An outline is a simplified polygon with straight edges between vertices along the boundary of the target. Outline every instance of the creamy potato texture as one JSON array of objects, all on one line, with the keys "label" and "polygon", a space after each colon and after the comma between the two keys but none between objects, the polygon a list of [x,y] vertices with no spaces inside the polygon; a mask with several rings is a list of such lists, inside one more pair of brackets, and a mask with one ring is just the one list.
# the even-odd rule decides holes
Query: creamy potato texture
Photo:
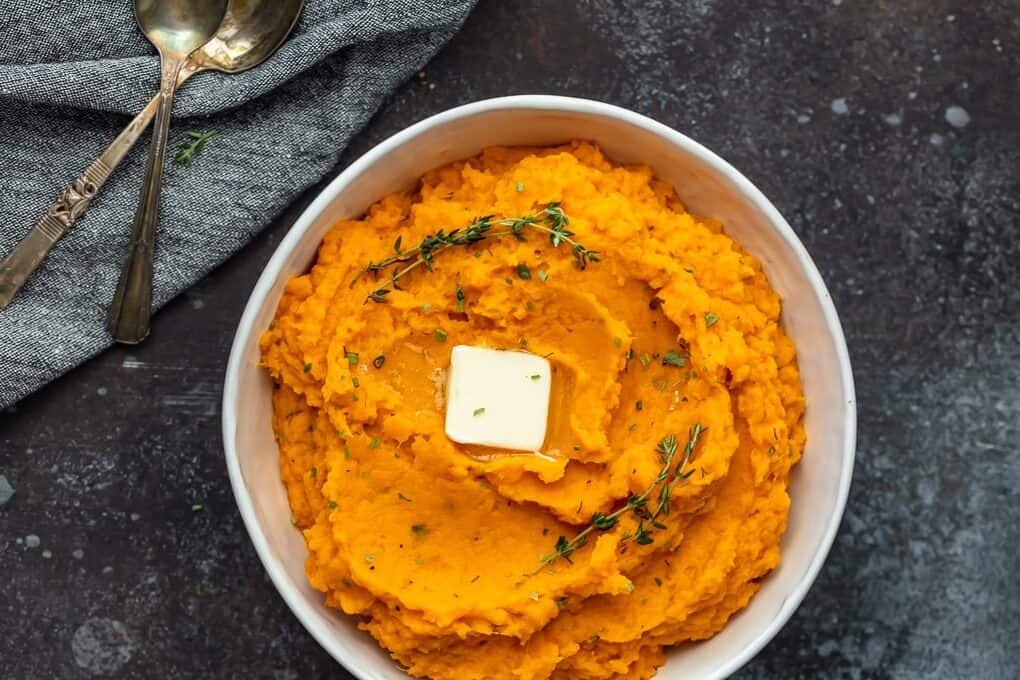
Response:
[{"label": "creamy potato texture", "polygon": [[[262,339],[263,361],[275,381],[274,424],[281,452],[280,466],[295,521],[307,541],[307,577],[332,606],[352,615],[411,675],[438,679],[645,678],[652,676],[670,645],[709,638],[746,604],[778,562],[789,506],[787,478],[804,447],[803,398],[793,346],[779,325],[780,302],[757,262],[714,222],[687,213],[671,188],[644,167],[616,167],[588,142],[553,148],[497,148],[428,173],[413,191],[383,197],[362,219],[339,222],[325,237],[310,272],[289,282],[273,323]],[[553,367],[549,429],[541,455],[504,453],[457,445],[444,436],[444,378],[455,343],[548,355]],[[509,217],[531,215],[553,201],[559,203],[578,242],[601,255],[581,270],[566,243],[554,248],[547,234],[526,230],[524,242],[505,236],[436,253],[431,272],[420,266],[380,303],[365,299],[390,273],[351,282],[364,265],[392,255],[398,235],[405,250],[440,229],[463,227],[482,214]],[[611,529],[594,531],[582,548],[534,573],[562,536],[569,541],[599,513],[610,513],[653,486],[663,463],[657,444],[673,433],[682,451],[695,424],[704,429],[684,470],[689,476],[673,485],[669,512],[646,524],[651,543],[636,542],[637,516],[627,511]]]}]

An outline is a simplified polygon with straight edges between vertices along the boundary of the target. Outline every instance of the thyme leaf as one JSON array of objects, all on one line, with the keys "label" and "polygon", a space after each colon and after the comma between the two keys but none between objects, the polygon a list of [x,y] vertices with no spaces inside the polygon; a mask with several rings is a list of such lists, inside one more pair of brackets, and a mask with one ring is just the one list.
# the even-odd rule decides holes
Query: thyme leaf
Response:
[{"label": "thyme leaf", "polygon": [[683,356],[674,350],[668,350],[662,358],[662,364],[668,366],[670,365],[679,367],[683,367],[685,364],[685,360]]}]

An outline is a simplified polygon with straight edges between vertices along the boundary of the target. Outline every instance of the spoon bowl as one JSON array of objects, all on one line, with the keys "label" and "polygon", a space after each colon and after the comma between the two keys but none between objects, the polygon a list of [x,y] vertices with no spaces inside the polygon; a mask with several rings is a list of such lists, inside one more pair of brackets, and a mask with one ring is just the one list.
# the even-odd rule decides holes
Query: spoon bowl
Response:
[{"label": "spoon bowl", "polygon": [[207,0],[137,0],[135,7],[137,23],[148,40],[156,47],[160,54],[168,58],[183,59],[207,42],[215,34],[223,19],[227,4],[222,0],[211,2]]},{"label": "spoon bowl", "polygon": [[199,50],[192,53],[183,73],[211,70],[232,74],[253,68],[273,54],[290,34],[301,13],[304,0],[229,0],[226,14],[215,35]]}]

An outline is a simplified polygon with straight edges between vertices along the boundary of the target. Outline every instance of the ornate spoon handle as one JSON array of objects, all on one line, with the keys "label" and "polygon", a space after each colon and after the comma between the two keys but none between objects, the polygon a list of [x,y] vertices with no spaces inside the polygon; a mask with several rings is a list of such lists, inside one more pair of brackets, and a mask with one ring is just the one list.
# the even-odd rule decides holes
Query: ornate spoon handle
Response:
[{"label": "ornate spoon handle", "polygon": [[0,309],[6,307],[45,257],[56,241],[62,237],[86,209],[117,166],[146,129],[155,115],[158,105],[158,94],[149,103],[118,136],[97,159],[62,192],[43,216],[0,264]]}]

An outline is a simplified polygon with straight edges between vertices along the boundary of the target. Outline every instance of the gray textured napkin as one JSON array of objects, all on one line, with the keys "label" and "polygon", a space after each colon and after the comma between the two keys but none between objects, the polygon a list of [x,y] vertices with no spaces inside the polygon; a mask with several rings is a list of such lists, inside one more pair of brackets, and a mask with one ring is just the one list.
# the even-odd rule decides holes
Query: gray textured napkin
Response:
[{"label": "gray textured napkin", "polygon": [[[303,15],[291,39],[267,63],[240,75],[196,74],[177,94],[170,139],[171,153],[183,143],[188,128],[217,131],[190,166],[167,165],[155,263],[154,307],[161,306],[244,245],[306,188],[326,174],[336,163],[352,136],[363,126],[393,88],[416,72],[457,30],[477,0],[306,0]],[[134,24],[131,2],[55,2],[51,0],[0,0],[0,258],[4,257],[69,182],[93,160],[158,90],[158,57]],[[121,266],[143,172],[149,139],[147,134],[120,166],[102,192],[7,309],[0,311],[0,408],[7,406],[111,344],[103,324]]]}]

